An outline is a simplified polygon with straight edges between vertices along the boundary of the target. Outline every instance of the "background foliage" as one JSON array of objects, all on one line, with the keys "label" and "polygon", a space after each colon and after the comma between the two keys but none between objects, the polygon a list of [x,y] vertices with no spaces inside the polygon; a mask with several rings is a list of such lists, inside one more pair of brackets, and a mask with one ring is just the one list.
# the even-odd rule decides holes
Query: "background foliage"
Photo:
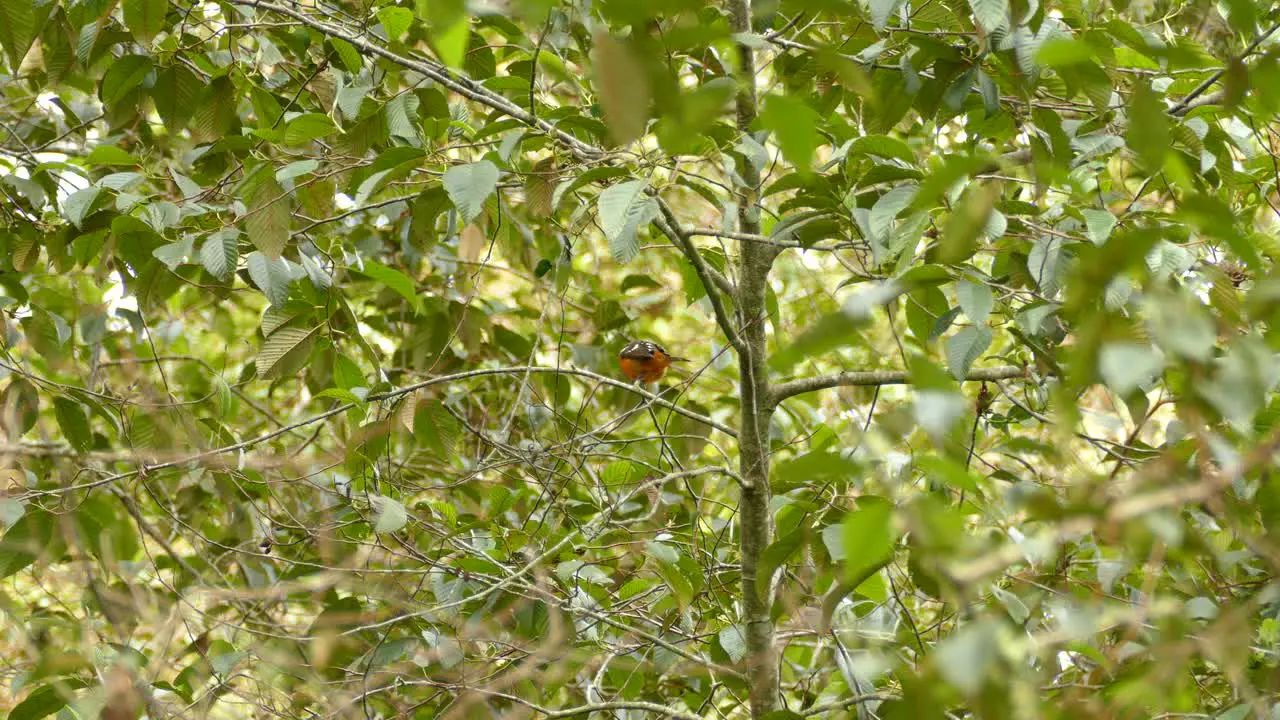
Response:
[{"label": "background foliage", "polygon": [[[1280,502],[1275,261],[1280,250],[1280,18],[1274,4],[1249,0],[1037,3],[1033,0],[520,1],[0,0],[0,431],[0,668],[8,717],[688,717],[1272,717],[1276,700]],[[616,378],[615,353],[631,338],[654,339],[695,362],[664,380],[660,397]]]}]

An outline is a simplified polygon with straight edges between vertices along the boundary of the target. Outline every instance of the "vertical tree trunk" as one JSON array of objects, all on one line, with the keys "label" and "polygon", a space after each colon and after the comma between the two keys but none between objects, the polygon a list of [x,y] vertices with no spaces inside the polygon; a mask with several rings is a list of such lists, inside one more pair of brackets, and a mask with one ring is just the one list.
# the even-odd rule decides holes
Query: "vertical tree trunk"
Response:
[{"label": "vertical tree trunk", "polygon": [[[744,352],[739,352],[741,416],[739,440],[741,476],[746,483],[739,502],[739,520],[742,603],[752,718],[760,718],[778,708],[779,665],[774,642],[774,627],[770,616],[771,592],[760,592],[758,582],[768,583],[768,578],[757,578],[757,570],[771,536],[769,468],[770,462],[769,429],[773,408],[766,367],[766,296],[768,275],[776,252],[769,244],[743,242],[740,251],[737,302]],[[749,133],[757,115],[754,51],[745,44],[738,44],[738,71],[737,122],[740,132]],[[759,235],[761,228],[758,206],[759,174],[749,162],[741,172],[746,184],[739,206],[739,231]],[[750,0],[730,0],[732,31],[745,34],[751,31]]]}]

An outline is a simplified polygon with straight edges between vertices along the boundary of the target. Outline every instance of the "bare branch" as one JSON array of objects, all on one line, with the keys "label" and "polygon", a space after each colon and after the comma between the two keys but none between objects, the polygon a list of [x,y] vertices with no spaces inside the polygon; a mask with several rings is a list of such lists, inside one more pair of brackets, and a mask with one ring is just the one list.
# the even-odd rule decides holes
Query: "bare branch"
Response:
[{"label": "bare branch", "polygon": [[665,223],[661,218],[655,222],[662,230],[690,261],[704,286],[718,324],[730,344],[740,353],[745,352],[745,347],[732,318],[725,307],[721,294],[724,290],[712,280],[707,264],[690,239],[682,233],[674,215],[666,203],[659,199],[659,205],[665,218]]},{"label": "bare branch", "polygon": [[597,160],[604,156],[603,151],[578,139],[547,121],[539,118],[503,97],[470,80],[456,75],[441,65],[405,57],[336,26],[315,19],[291,7],[260,0],[232,0],[233,4],[257,8],[289,17],[326,35],[344,40],[360,50],[383,58],[424,75],[456,93],[507,115],[554,138],[581,159]]},{"label": "bare branch", "polygon": [[[686,409],[632,384],[586,370],[567,368],[529,366],[485,369],[462,372],[433,378],[399,389],[368,396],[366,403],[395,399],[428,387],[484,376],[535,374],[555,374],[585,377],[644,397],[650,402],[735,437],[736,431],[711,418]],[[151,465],[145,465],[137,469],[104,477],[99,479],[46,492],[35,492],[31,494],[58,494],[106,485],[144,473],[181,466],[216,456],[239,451],[268,441],[302,427],[317,423],[356,407],[361,403],[347,402],[321,413],[238,443]]]},{"label": "bare branch", "polygon": [[[800,394],[839,386],[877,386],[907,384],[909,380],[908,372],[896,370],[845,372],[797,379],[776,384],[773,389],[773,399],[775,403]],[[1023,377],[1027,376],[1028,372],[1026,368],[1011,366],[992,367],[972,370],[963,380],[967,382],[978,381],[990,381]]]}]

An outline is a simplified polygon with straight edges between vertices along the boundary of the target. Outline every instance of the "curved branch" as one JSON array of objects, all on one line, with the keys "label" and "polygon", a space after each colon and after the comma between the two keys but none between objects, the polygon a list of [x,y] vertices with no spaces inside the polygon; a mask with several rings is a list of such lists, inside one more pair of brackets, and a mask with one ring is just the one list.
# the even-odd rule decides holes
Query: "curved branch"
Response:
[{"label": "curved branch", "polygon": [[721,294],[722,288],[713,282],[706,262],[692,242],[680,229],[679,225],[669,207],[659,199],[659,205],[665,219],[655,221],[658,226],[682,252],[693,266],[706,291],[718,324],[730,344],[740,354],[745,352],[745,345],[726,308]]},{"label": "curved branch", "polygon": [[[849,386],[875,386],[905,384],[909,382],[908,372],[896,370],[877,371],[844,372],[786,381],[774,385],[772,398],[775,404],[796,395],[834,387]],[[1027,368],[1012,366],[973,369],[963,381],[990,381],[1023,377],[1028,376]]]},{"label": "curved branch", "polygon": [[461,95],[505,114],[552,137],[582,159],[599,159],[605,154],[602,150],[582,141],[482,86],[468,79],[459,77],[442,66],[405,57],[336,26],[312,18],[293,8],[261,0],[230,0],[233,4],[261,9],[291,18],[325,35],[344,40],[360,50],[383,58],[401,66],[422,74]]},{"label": "curved branch", "polygon": [[486,376],[533,374],[557,374],[584,377],[642,396],[654,404],[737,438],[737,434],[734,430],[708,417],[679,406],[635,385],[586,370],[567,368],[529,366],[472,370],[433,378],[399,389],[371,395],[363,403],[347,402],[323,412],[238,443],[151,465],[143,465],[137,469],[115,474],[89,482],[60,488],[47,494],[61,493],[106,485],[144,473],[181,466],[209,458],[242,450],[268,441],[302,427],[322,421],[363,404],[395,399],[431,386]]}]

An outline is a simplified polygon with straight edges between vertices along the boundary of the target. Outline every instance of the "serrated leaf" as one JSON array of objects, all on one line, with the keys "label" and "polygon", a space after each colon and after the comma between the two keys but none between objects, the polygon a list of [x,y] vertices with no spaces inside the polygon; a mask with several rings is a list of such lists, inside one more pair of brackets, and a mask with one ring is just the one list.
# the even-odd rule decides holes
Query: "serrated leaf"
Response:
[{"label": "serrated leaf", "polygon": [[386,116],[388,132],[393,136],[408,139],[416,144],[419,139],[419,132],[418,109],[420,102],[417,96],[406,93],[397,96],[387,103],[384,110]]},{"label": "serrated leaf", "polygon": [[773,132],[776,141],[784,157],[802,174],[810,173],[815,150],[823,143],[823,137],[817,130],[823,123],[818,114],[804,101],[798,98],[782,95],[770,95],[765,100],[764,108],[759,117],[759,125]]},{"label": "serrated leaf", "polygon": [[64,437],[77,452],[85,453],[93,447],[93,436],[86,413],[80,404],[68,398],[59,397],[54,400],[56,419]]},{"label": "serrated leaf", "polygon": [[199,97],[204,88],[202,81],[184,65],[175,63],[157,73],[155,84],[150,90],[157,112],[171,134],[183,128],[199,105]]},{"label": "serrated leaf", "polygon": [[1103,345],[1098,355],[1098,369],[1104,380],[1118,395],[1124,396],[1157,377],[1164,366],[1164,356],[1159,350],[1149,345],[1130,342],[1111,342]]},{"label": "serrated leaf", "polygon": [[1058,279],[1061,271],[1062,255],[1062,240],[1056,236],[1040,238],[1028,254],[1027,265],[1028,271],[1046,297],[1052,298],[1058,291]]},{"label": "serrated leaf", "polygon": [[595,34],[594,43],[596,79],[596,90],[599,95],[605,121],[615,142],[620,145],[625,145],[643,134],[648,120],[650,97],[650,87],[645,69],[636,57],[628,44],[615,38],[602,28]]},{"label": "serrated leaf", "polygon": [[1108,211],[1104,210],[1086,209],[1081,212],[1085,218],[1088,236],[1093,243],[1100,246],[1106,242],[1117,222],[1117,218]]},{"label": "serrated leaf", "polygon": [[137,159],[129,153],[114,145],[103,144],[94,148],[85,159],[85,163],[94,166],[135,166],[139,164]]},{"label": "serrated leaf", "polygon": [[219,77],[212,81],[192,112],[190,126],[193,137],[197,142],[212,143],[224,138],[234,125],[237,117],[237,88],[228,77]]},{"label": "serrated leaf", "polygon": [[289,299],[289,286],[292,279],[292,274],[286,260],[282,258],[270,259],[260,252],[254,251],[247,257],[246,262],[250,277],[254,283],[266,296],[272,305],[281,306]]},{"label": "serrated leaf", "polygon": [[957,285],[956,292],[960,306],[971,322],[980,325],[986,322],[994,306],[994,296],[990,288],[985,284],[962,279]]},{"label": "serrated leaf", "polygon": [[318,328],[307,329],[296,327],[284,327],[276,331],[266,338],[255,360],[258,377],[269,379],[282,374],[283,370],[296,365],[301,355],[303,360],[309,354],[314,341],[314,334]]},{"label": "serrated leaf", "polygon": [[861,155],[873,155],[883,158],[900,160],[911,165],[916,165],[915,154],[906,143],[896,138],[884,135],[864,135],[854,140],[849,149],[850,157]]},{"label": "serrated leaf", "polygon": [[238,262],[238,240],[240,232],[234,229],[215,231],[207,237],[201,249],[200,254],[201,263],[210,274],[222,280],[229,278],[235,272]]},{"label": "serrated leaf", "polygon": [[946,340],[946,352],[949,370],[955,379],[963,379],[967,376],[972,365],[989,347],[993,339],[992,330],[986,326],[964,327]]},{"label": "serrated leaf", "polygon": [[442,61],[450,68],[461,68],[466,57],[471,34],[470,18],[463,14],[431,35],[432,39]]},{"label": "serrated leaf", "polygon": [[869,224],[872,236],[882,242],[887,241],[890,229],[897,216],[911,201],[918,189],[915,184],[905,184],[889,191],[878,199],[871,209],[869,217]]},{"label": "serrated leaf", "polygon": [[893,528],[892,517],[893,508],[887,501],[876,497],[859,498],[859,508],[847,514],[842,524],[843,556],[845,560],[844,574],[846,578],[856,578],[866,570],[885,560],[892,554],[897,540],[897,534]]},{"label": "serrated leaf", "polygon": [[275,177],[277,181],[282,183],[291,179],[314,172],[319,166],[319,161],[315,159],[307,159],[294,162],[287,165],[276,172]]},{"label": "serrated leaf", "polygon": [[0,41],[9,59],[9,65],[14,75],[40,32],[56,3],[46,0],[42,1],[22,0],[2,0],[0,4]]},{"label": "serrated leaf", "polygon": [[358,50],[349,42],[340,38],[330,36],[329,41],[332,45],[337,55],[340,65],[350,73],[355,74],[359,73],[363,66],[362,58]]},{"label": "serrated leaf", "polygon": [[443,184],[449,197],[462,216],[463,224],[470,223],[479,216],[487,199],[495,190],[499,176],[498,168],[487,159],[477,162],[464,165],[455,165],[446,170],[443,179]]},{"label": "serrated leaf", "polygon": [[294,118],[287,123],[284,134],[285,143],[292,146],[299,146],[320,138],[326,137],[338,131],[338,127],[329,116],[323,113],[307,113]]},{"label": "serrated leaf", "polygon": [[458,422],[439,400],[429,400],[417,405],[413,418],[413,432],[416,442],[443,459],[449,459],[461,436],[461,428]]},{"label": "serrated leaf", "polygon": [[175,270],[180,265],[185,263],[194,250],[194,238],[189,235],[178,241],[155,248],[152,253],[155,258],[159,260],[171,270]]},{"label": "serrated leaf", "polygon": [[63,215],[78,228],[82,227],[83,223],[101,190],[99,187],[90,187],[74,192],[63,201]]},{"label": "serrated leaf", "polygon": [[869,4],[872,22],[875,29],[879,31],[884,29],[887,25],[889,20],[895,13],[904,0],[871,0]]},{"label": "serrated leaf", "polygon": [[388,533],[395,532],[403,528],[408,523],[408,514],[404,505],[395,499],[381,495],[371,495],[370,500],[375,514],[374,531],[380,533]]},{"label": "serrated leaf", "polygon": [[417,307],[419,300],[416,285],[411,278],[397,270],[373,261],[366,261],[362,269],[357,271],[361,273],[391,289],[408,301],[412,307]]},{"label": "serrated leaf", "polygon": [[288,195],[280,186],[272,175],[263,173],[251,189],[251,194],[246,203],[249,209],[244,219],[245,231],[253,245],[270,259],[278,259],[283,251],[289,239],[291,227],[291,215]]},{"label": "serrated leaf", "polygon": [[0,418],[11,439],[15,439],[27,433],[34,427],[39,415],[39,396],[35,386],[20,377],[14,377],[0,396]]},{"label": "serrated leaf", "polygon": [[601,225],[610,244],[610,250],[615,262],[627,263],[639,254],[638,230],[652,221],[659,212],[657,201],[646,193],[647,181],[633,180],[613,185],[601,192],[597,200],[597,209]]},{"label": "serrated leaf", "polygon": [[388,38],[393,41],[398,41],[411,25],[413,18],[413,12],[407,8],[395,7],[385,7],[378,10],[376,14],[386,33]]},{"label": "serrated leaf", "polygon": [[739,663],[745,658],[747,650],[745,636],[740,625],[732,625],[722,629],[717,636],[721,647],[729,657],[733,663]]},{"label": "serrated leaf", "polygon": [[160,33],[165,28],[165,18],[169,5],[168,0],[124,0],[123,5],[124,20],[127,26],[136,39],[145,46],[149,44],[150,40]]}]

